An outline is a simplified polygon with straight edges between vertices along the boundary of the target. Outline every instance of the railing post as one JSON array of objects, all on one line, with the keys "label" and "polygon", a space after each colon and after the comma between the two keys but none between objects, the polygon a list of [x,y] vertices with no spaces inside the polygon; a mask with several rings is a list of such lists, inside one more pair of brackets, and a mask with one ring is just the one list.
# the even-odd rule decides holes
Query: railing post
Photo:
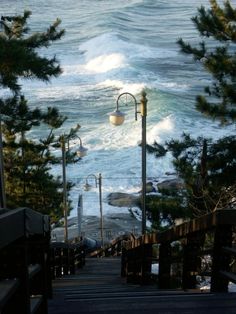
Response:
[{"label": "railing post", "polygon": [[9,313],[18,313],[19,309],[23,313],[30,314],[30,298],[29,281],[28,268],[29,260],[28,249],[28,245],[27,240],[26,242],[24,238],[19,241],[13,244],[8,246],[4,251],[1,257],[0,264],[0,278],[18,278],[20,284],[16,296],[14,297],[14,301],[10,303]]},{"label": "railing post", "polygon": [[71,274],[75,274],[75,246],[71,245],[68,250],[70,251],[68,253],[69,257],[69,273]]},{"label": "railing post", "polygon": [[62,248],[60,247],[56,247],[54,248],[55,258],[55,277],[57,277],[55,278],[62,277]]},{"label": "railing post", "polygon": [[204,242],[204,235],[198,232],[195,232],[195,233],[187,235],[187,240],[186,238],[187,243],[184,245],[183,256],[183,268],[182,283],[183,289],[195,289],[197,284],[196,276],[197,276],[201,267],[201,259],[200,254],[201,246]]},{"label": "railing post", "polygon": [[[51,255],[52,251],[50,247],[50,230],[45,234],[44,247],[45,251],[44,252],[44,264],[46,276],[47,294],[48,298],[52,298],[53,297],[52,284],[53,274],[51,268]],[[54,273],[54,268],[53,271]]]},{"label": "railing post", "polygon": [[127,252],[126,248],[122,247],[121,262],[121,275],[122,277],[126,277],[127,275]]},{"label": "railing post", "polygon": [[141,247],[141,255],[142,260],[141,271],[141,282],[142,284],[146,284],[150,283],[151,277],[152,259],[152,244],[143,244]]},{"label": "railing post", "polygon": [[56,253],[55,255],[56,248],[51,246],[50,249],[50,266],[51,274],[51,278],[54,279],[56,278]]},{"label": "railing post", "polygon": [[220,275],[220,271],[229,271],[230,269],[230,256],[226,254],[222,254],[222,248],[225,247],[231,247],[232,245],[232,226],[228,225],[218,225],[215,231],[213,251],[212,262],[212,267],[211,288],[211,292],[226,292],[228,291],[228,287],[229,279],[225,278]]},{"label": "railing post", "polygon": [[138,283],[139,279],[140,281],[139,274],[139,270],[140,258],[138,250],[138,247],[134,248],[130,248],[127,252],[127,282],[130,283]]},{"label": "railing post", "polygon": [[49,263],[48,251],[49,243],[46,236],[39,239],[34,239],[34,241],[30,243],[28,250],[28,255],[30,256],[30,260],[31,264],[39,264],[41,269],[38,273],[31,278],[30,285],[30,293],[33,295],[42,295],[42,300],[40,308],[41,313],[47,313],[47,299],[52,296],[52,293],[50,285],[51,279],[48,262]]},{"label": "railing post", "polygon": [[66,246],[62,249],[62,254],[63,258],[62,256],[63,262],[62,266],[63,268],[63,275],[68,275],[69,273],[69,249],[68,245]]},{"label": "railing post", "polygon": [[159,287],[161,289],[166,289],[170,288],[170,280],[171,260],[171,246],[169,242],[160,244],[159,249],[159,273],[158,277]]}]

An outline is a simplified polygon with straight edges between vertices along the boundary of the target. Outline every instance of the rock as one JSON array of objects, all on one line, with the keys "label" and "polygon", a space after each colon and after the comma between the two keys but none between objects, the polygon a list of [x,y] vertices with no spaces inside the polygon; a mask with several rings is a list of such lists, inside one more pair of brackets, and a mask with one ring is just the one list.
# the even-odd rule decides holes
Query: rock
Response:
[{"label": "rock", "polygon": [[165,174],[169,176],[172,175],[176,175],[176,172],[167,172],[169,171],[165,172]]},{"label": "rock", "polygon": [[157,188],[160,189],[168,189],[166,190],[175,189],[180,189],[184,187],[184,182],[182,179],[178,178],[175,178],[177,179],[166,180],[157,184]]},{"label": "rock", "polygon": [[137,206],[141,197],[137,196],[131,194],[118,192],[113,192],[115,193],[110,193],[107,197],[108,204],[113,206],[122,207],[128,207]]},{"label": "rock", "polygon": [[[119,207],[139,207],[140,203],[141,191],[139,191],[139,195],[127,194],[129,193],[114,192],[110,193],[107,197],[107,201],[109,205]],[[157,184],[157,188],[160,189],[169,189],[167,190],[174,189],[180,189],[184,187],[184,183],[182,179],[177,178],[175,179],[166,180]],[[146,187],[146,193],[157,192],[155,187],[152,182],[147,182]]]},{"label": "rock", "polygon": [[156,192],[156,188],[154,186],[152,182],[147,182],[146,185],[146,193]]}]

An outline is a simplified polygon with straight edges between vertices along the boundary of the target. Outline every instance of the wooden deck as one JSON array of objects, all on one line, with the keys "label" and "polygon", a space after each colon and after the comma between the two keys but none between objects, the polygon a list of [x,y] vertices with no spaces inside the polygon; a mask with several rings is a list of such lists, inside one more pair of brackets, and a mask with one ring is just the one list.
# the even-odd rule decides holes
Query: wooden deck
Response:
[{"label": "wooden deck", "polygon": [[143,314],[141,313],[170,314],[223,314],[236,314],[236,294],[232,293],[225,294],[223,293],[218,294],[212,293],[202,293],[187,291],[157,290],[155,285],[143,286],[132,284],[127,284],[124,279],[120,277],[120,259],[115,257],[113,258],[88,258],[83,269],[79,270],[77,274],[58,279],[53,282],[53,299],[49,301],[49,314],[69,314],[76,313],[81,314],[96,313]]}]

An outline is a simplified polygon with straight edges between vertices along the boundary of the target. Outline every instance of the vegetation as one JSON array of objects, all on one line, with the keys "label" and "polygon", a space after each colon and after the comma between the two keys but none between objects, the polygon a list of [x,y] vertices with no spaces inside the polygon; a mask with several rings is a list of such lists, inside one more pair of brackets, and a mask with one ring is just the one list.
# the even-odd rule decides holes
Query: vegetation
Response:
[{"label": "vegetation", "polygon": [[186,205],[190,210],[191,217],[199,216],[218,209],[222,209],[227,207],[231,208],[235,206],[235,185],[236,173],[235,175],[236,166],[235,157],[233,153],[236,148],[236,140],[235,136],[229,136],[215,141],[201,137],[194,139],[189,136],[190,135],[183,134],[181,141],[174,140],[168,143],[168,148],[173,154],[175,158],[174,163],[175,168],[180,177],[184,180],[184,201]]},{"label": "vegetation", "polygon": [[[60,177],[55,178],[51,173],[51,165],[61,162],[61,156],[57,157],[52,153],[52,147],[60,148],[61,142],[61,138],[55,134],[67,119],[61,115],[56,108],[48,108],[44,112],[38,108],[31,109],[27,101],[22,94],[22,90],[18,80],[21,78],[26,79],[35,79],[47,82],[53,77],[57,77],[62,72],[59,64],[56,58],[45,58],[39,54],[40,48],[47,48],[55,41],[59,40],[64,34],[64,30],[58,30],[60,23],[59,19],[44,32],[30,34],[30,29],[27,23],[31,13],[26,11],[22,16],[6,16],[1,18],[0,47],[0,87],[8,92],[7,98],[0,98],[2,126],[5,186],[6,190],[7,208],[13,208],[26,206],[38,211],[49,214],[56,219],[62,216],[61,204],[62,200],[62,183]],[[36,130],[43,126],[44,130],[48,130],[45,138],[38,138],[34,139],[30,134],[32,130]],[[75,137],[80,126],[78,125],[65,136],[67,141]],[[76,161],[75,153],[68,152],[68,161]],[[68,183],[68,189],[72,186]]]},{"label": "vegetation", "polygon": [[[174,158],[173,162],[176,170],[180,178],[184,179],[184,188],[177,191],[169,195],[162,191],[162,196],[157,200],[160,204],[153,213],[154,219],[157,212],[159,222],[163,209],[166,216],[170,216],[169,223],[173,223],[176,213],[180,214],[179,208],[182,208],[183,212],[192,217],[201,215],[214,210],[228,207],[235,208],[236,192],[236,137],[232,135],[215,141],[211,139],[201,138],[195,139],[184,133],[181,140],[173,140],[166,144],[160,152],[168,150],[172,152]],[[236,122],[236,53],[235,49],[236,39],[236,11],[227,0],[221,8],[215,0],[210,0],[210,9],[203,7],[198,9],[198,14],[192,20],[200,35],[203,39],[197,47],[193,47],[190,43],[186,43],[183,39],[179,39],[178,43],[183,53],[191,55],[195,61],[209,73],[212,77],[212,84],[204,89],[204,95],[197,96],[195,108],[212,119],[217,120],[223,125]],[[176,201],[176,212],[173,207]],[[155,152],[155,144],[152,151]],[[159,155],[160,147],[157,152]]]},{"label": "vegetation", "polygon": [[232,122],[236,120],[236,84],[236,56],[235,52],[236,36],[236,10],[231,6],[230,1],[226,1],[223,8],[218,5],[216,0],[210,0],[211,8],[207,10],[202,6],[198,11],[198,15],[191,19],[200,34],[199,35],[205,39],[200,42],[199,47],[194,47],[180,39],[178,42],[181,48],[182,52],[192,55],[194,59],[202,64],[206,71],[212,75],[212,85],[205,88],[205,96],[201,95],[197,97],[197,109],[211,118],[216,119],[220,119],[222,123]]}]

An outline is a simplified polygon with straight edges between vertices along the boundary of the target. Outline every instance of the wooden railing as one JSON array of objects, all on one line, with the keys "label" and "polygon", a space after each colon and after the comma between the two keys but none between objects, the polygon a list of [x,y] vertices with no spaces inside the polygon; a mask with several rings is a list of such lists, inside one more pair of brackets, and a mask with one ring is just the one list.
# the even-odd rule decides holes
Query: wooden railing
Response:
[{"label": "wooden railing", "polygon": [[[182,224],[160,233],[146,234],[137,239],[131,235],[119,237],[103,248],[95,251],[91,256],[97,256],[122,255],[121,275],[127,277],[127,281],[136,282],[144,284],[154,280],[151,270],[153,263],[158,263],[159,271],[156,282],[161,289],[173,288],[173,280],[178,279],[183,289],[191,289],[196,288],[197,276],[206,275],[211,276],[211,292],[227,292],[229,280],[236,283],[236,253],[235,244],[236,210],[220,210]],[[69,274],[74,274],[77,268],[83,266],[85,259],[85,252],[82,244],[50,243],[50,225],[48,216],[42,215],[27,208],[22,208],[0,213],[0,314],[30,313],[47,314],[47,299],[52,296],[52,290],[51,279]],[[208,264],[208,268],[203,269],[204,256]]]},{"label": "wooden railing", "polygon": [[75,273],[77,268],[83,267],[85,260],[85,252],[82,244],[78,242],[73,244],[69,243],[50,242],[50,226],[49,217],[38,213],[27,208],[21,208],[19,209],[0,212],[0,314],[14,314],[18,313],[27,314],[32,313],[47,314],[47,300],[52,297],[52,279],[66,275]]},{"label": "wooden railing", "polygon": [[123,243],[130,241],[131,241],[135,238],[134,237],[132,234],[128,234],[126,235],[122,235],[114,239],[108,243],[103,246],[105,247],[98,248],[92,251],[87,254],[88,257],[102,257],[115,256],[119,256],[123,253],[122,252]]},{"label": "wooden railing", "polygon": [[85,251],[83,246],[80,242],[72,244],[71,243],[53,242],[51,244],[51,259],[50,263],[51,267],[51,275],[53,279],[64,276],[64,275],[75,274],[76,270],[79,268],[83,267],[85,262]]},{"label": "wooden railing", "polygon": [[50,231],[49,216],[42,215],[27,208],[21,208],[19,209],[1,212],[0,217],[0,314],[12,314],[47,313],[47,300],[51,295],[51,286],[49,256],[50,245]]},{"label": "wooden railing", "polygon": [[[226,210],[217,211],[174,227],[163,232],[144,235],[137,239],[130,239],[123,242],[122,257],[122,266],[121,271],[122,275],[127,277],[127,281],[137,282],[145,284],[152,280],[151,269],[153,262],[158,263],[159,267],[159,272],[157,278],[157,285],[162,289],[175,288],[178,281],[183,289],[192,289],[196,288],[197,282],[197,276],[207,275],[211,277],[210,287],[212,292],[227,292],[229,281],[236,283],[235,265],[236,251],[235,246],[234,232],[236,224],[236,210]],[[203,261],[207,261],[207,269],[203,269]],[[155,250],[156,254],[152,254]],[[174,279],[173,273],[176,275]]]}]

